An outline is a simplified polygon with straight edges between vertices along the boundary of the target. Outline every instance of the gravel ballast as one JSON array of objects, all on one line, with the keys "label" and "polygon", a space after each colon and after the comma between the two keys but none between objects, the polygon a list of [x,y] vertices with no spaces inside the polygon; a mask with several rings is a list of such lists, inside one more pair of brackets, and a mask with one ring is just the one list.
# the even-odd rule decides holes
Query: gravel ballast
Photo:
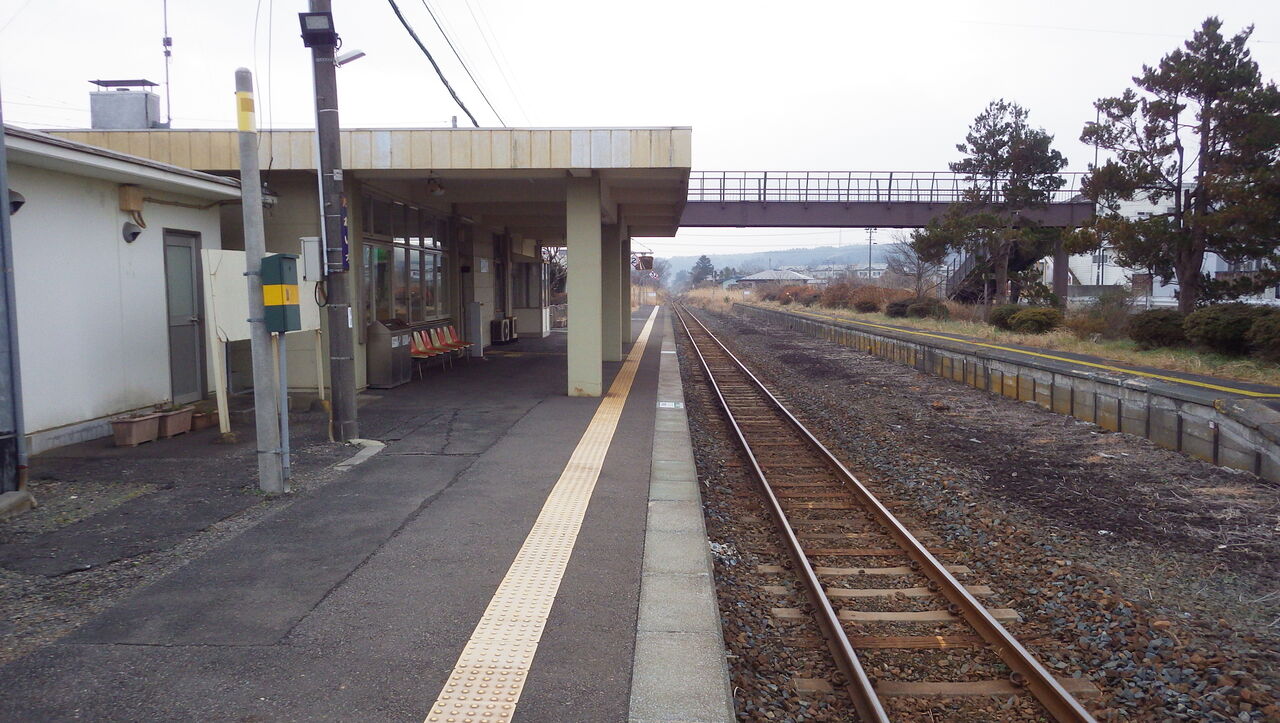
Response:
[{"label": "gravel ballast", "polygon": [[[916,533],[930,532],[974,570],[975,581],[995,588],[1000,605],[1015,608],[1024,618],[1015,631],[1057,675],[1088,677],[1103,691],[1100,718],[1115,720],[1280,720],[1274,701],[1280,598],[1276,575],[1280,554],[1280,490],[1247,474],[1232,472],[1031,405],[993,396],[843,347],[764,324],[702,311],[697,313],[879,497],[896,502]],[[713,543],[737,550],[744,559],[733,564],[717,555],[716,571],[739,704],[766,711],[773,684],[784,689],[796,666],[767,609],[790,604],[772,595],[757,605],[758,586],[788,583],[755,580],[755,566],[736,540],[757,519],[757,536],[771,535],[772,523],[758,501],[747,501],[755,483],[741,464],[718,409],[702,390],[699,372],[681,354],[700,474],[707,489],[707,525]],[[782,719],[840,719],[833,709],[799,718],[784,704]],[[942,719],[943,712],[928,709],[911,714]]]}]

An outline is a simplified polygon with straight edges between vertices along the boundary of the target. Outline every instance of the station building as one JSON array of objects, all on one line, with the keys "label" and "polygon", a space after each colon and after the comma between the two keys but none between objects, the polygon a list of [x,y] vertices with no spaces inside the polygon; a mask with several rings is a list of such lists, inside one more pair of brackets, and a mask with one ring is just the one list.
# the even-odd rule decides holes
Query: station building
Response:
[{"label": "station building", "polygon": [[[351,271],[348,275],[355,310],[357,387],[369,384],[370,334],[377,323],[407,330],[451,323],[482,347],[490,345],[504,322],[520,336],[550,333],[544,248],[567,247],[570,310],[567,392],[572,395],[596,396],[602,393],[601,361],[620,361],[629,314],[630,237],[675,235],[684,205],[691,159],[691,129],[665,128],[346,129],[341,138]],[[266,211],[267,252],[305,254],[301,239],[320,236],[315,140],[313,131],[267,131],[260,133],[259,160],[275,204]],[[197,171],[232,176],[238,173],[236,131],[140,129],[56,132],[63,138]],[[289,346],[291,388],[306,389],[328,381],[316,378],[315,336],[299,335]],[[244,248],[238,208],[224,208],[221,223],[223,248]],[[231,374],[247,374],[248,349],[232,349]]]},{"label": "station building", "polygon": [[110,434],[109,419],[135,410],[198,399],[212,392],[211,380],[196,372],[212,364],[199,324],[190,321],[201,305],[198,249],[217,251],[222,247],[220,208],[239,209],[240,187],[236,181],[22,129],[4,127],[11,218],[24,430],[32,453]]}]

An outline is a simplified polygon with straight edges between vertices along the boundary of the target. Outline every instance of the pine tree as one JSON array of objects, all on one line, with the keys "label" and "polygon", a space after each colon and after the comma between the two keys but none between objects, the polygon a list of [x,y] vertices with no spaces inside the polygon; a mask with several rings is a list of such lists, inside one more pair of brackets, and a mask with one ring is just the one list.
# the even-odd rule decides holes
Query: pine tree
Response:
[{"label": "pine tree", "polygon": [[1057,237],[1057,230],[1039,227],[1023,215],[1024,211],[1045,206],[1066,181],[1058,175],[1068,161],[1052,147],[1053,137],[1042,129],[1030,126],[1026,109],[1015,103],[999,99],[990,103],[975,119],[965,139],[956,149],[967,157],[948,165],[953,172],[964,174],[971,185],[962,199],[946,216],[913,235],[913,246],[929,261],[939,261],[952,251],[965,251],[983,258],[995,272],[995,298],[1002,302],[1007,296],[1010,259],[1019,249],[1025,255],[1042,255]]},{"label": "pine tree", "polygon": [[715,269],[707,255],[701,255],[697,260],[693,266],[690,273],[690,283],[695,286],[709,279],[714,279]]},{"label": "pine tree", "polygon": [[[1115,158],[1092,169],[1084,184],[1085,193],[1100,204],[1099,220],[1073,241],[1075,252],[1109,245],[1122,265],[1150,270],[1164,282],[1178,281],[1180,310],[1189,312],[1202,302],[1256,293],[1280,280],[1280,116],[1280,93],[1273,82],[1264,82],[1246,44],[1254,29],[1250,26],[1228,40],[1221,33],[1222,21],[1210,16],[1190,40],[1132,79],[1140,92],[1127,88],[1121,96],[1097,100],[1100,122],[1087,124],[1080,139],[1113,153]],[[1214,252],[1230,262],[1257,261],[1261,269],[1251,277],[1225,281],[1211,279],[1201,271],[1206,253]],[[1137,199],[1168,207],[1167,211],[1134,220],[1119,216],[1119,202]]]}]

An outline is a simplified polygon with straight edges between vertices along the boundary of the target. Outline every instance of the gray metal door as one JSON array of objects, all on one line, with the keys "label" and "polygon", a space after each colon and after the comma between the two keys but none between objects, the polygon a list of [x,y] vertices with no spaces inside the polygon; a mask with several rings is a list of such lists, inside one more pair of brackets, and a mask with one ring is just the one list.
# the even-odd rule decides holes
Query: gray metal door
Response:
[{"label": "gray metal door", "polygon": [[169,341],[169,352],[172,399],[175,404],[189,403],[204,397],[204,357],[202,326],[203,318],[199,266],[199,235],[167,231],[163,234]]}]

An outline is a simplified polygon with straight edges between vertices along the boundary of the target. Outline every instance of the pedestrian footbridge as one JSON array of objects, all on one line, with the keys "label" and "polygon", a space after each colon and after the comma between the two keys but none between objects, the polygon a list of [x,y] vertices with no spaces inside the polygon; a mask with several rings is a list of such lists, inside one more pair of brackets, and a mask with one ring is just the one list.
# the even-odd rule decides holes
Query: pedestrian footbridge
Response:
[{"label": "pedestrian footbridge", "polygon": [[[950,207],[965,200],[973,185],[969,175],[954,172],[886,171],[691,171],[686,203],[678,225],[682,227],[860,227],[905,228],[922,227],[945,214]],[[1078,193],[1082,174],[1068,173],[1062,188],[1053,192],[1048,206],[1024,213],[1027,218],[1044,226],[1071,227],[1086,223],[1094,214],[1094,205]],[[993,204],[1002,201],[1002,191],[995,189],[991,195]]]}]

